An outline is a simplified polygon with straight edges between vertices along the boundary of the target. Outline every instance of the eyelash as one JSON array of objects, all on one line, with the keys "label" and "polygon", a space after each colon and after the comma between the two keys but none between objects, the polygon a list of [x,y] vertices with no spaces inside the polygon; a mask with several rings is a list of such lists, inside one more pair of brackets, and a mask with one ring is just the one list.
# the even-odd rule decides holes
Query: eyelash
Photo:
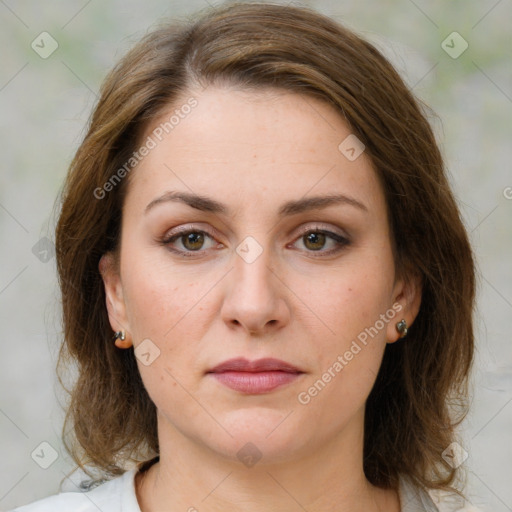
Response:
[{"label": "eyelash", "polygon": [[[351,243],[347,238],[336,233],[314,226],[313,228],[309,228],[302,230],[301,234],[295,239],[294,243],[308,235],[313,233],[318,234],[318,233],[323,234],[335,241],[337,247],[328,251],[319,251],[307,250],[307,252],[313,253],[317,252],[322,255],[313,257],[321,257],[333,255],[339,252]],[[165,246],[172,252],[186,258],[197,256],[207,251],[209,249],[204,249],[195,251],[185,250],[177,250],[170,247],[170,244],[179,239],[189,234],[196,233],[205,235],[212,239],[214,235],[207,231],[199,229],[185,228],[169,236],[165,236],[160,242],[163,246]]]}]

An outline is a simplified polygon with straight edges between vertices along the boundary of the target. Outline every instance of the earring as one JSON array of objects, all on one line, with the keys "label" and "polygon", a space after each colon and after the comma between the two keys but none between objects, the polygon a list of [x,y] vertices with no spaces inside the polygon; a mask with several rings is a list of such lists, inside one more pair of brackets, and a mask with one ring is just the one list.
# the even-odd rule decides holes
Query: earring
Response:
[{"label": "earring", "polygon": [[125,339],[125,335],[124,331],[117,331],[114,336],[114,339],[120,339],[122,341],[126,340]]},{"label": "earring", "polygon": [[400,337],[402,338],[406,336],[408,332],[408,330],[407,323],[405,319],[403,319],[397,323],[396,326],[397,331],[400,333]]}]

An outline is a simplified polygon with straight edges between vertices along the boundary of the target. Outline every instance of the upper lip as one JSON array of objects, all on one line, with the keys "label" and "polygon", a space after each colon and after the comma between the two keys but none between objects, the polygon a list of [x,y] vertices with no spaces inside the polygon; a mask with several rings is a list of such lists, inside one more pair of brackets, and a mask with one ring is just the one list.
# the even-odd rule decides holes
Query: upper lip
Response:
[{"label": "upper lip", "polygon": [[280,371],[292,373],[302,373],[302,371],[293,365],[284,361],[273,358],[264,358],[253,361],[250,361],[244,358],[235,358],[226,361],[212,368],[208,373],[219,373],[228,371],[251,372]]}]

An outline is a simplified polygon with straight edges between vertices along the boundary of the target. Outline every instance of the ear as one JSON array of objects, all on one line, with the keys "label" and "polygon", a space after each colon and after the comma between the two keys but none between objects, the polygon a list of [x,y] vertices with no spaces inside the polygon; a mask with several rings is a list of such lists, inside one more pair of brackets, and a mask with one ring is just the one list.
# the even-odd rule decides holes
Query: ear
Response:
[{"label": "ear", "polygon": [[127,318],[122,286],[118,266],[113,253],[107,252],[101,258],[98,267],[104,283],[106,298],[106,305],[109,317],[110,325],[115,332],[120,331],[125,331],[125,340],[115,339],[115,345],[119,348],[129,348],[132,344],[131,336],[127,330],[129,326]]},{"label": "ear", "polygon": [[403,319],[406,321],[408,330],[412,325],[420,309],[422,292],[422,277],[416,274],[401,278],[396,281],[393,291],[393,308],[397,313],[393,320],[388,323],[387,328],[387,337],[388,343],[393,343],[400,339],[400,334],[396,328],[396,324]]}]

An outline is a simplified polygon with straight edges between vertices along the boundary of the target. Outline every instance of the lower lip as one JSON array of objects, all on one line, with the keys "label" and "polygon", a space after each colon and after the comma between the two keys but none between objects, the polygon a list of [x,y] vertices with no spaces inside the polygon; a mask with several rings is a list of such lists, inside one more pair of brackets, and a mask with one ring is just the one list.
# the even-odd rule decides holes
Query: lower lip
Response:
[{"label": "lower lip", "polygon": [[302,373],[293,373],[281,371],[249,372],[229,371],[218,373],[213,373],[213,376],[223,384],[235,390],[246,393],[259,394],[269,392],[279,387],[289,383],[297,379]]}]

